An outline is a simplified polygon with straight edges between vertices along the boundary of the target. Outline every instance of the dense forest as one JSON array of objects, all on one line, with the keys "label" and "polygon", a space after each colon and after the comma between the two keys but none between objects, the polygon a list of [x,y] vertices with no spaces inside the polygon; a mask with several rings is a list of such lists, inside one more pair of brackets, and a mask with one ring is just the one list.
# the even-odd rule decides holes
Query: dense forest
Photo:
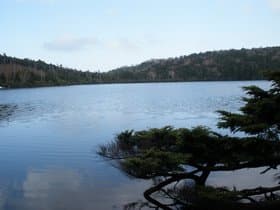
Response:
[{"label": "dense forest", "polygon": [[86,84],[107,83],[136,82],[157,82],[180,81],[201,81],[246,80],[258,80],[263,79],[263,71],[270,70],[276,71],[280,69],[280,47],[268,47],[266,48],[261,48],[234,50],[225,50],[208,52],[166,59],[156,59],[144,62],[138,65],[123,67],[107,72],[85,72],[46,63],[40,60],[36,61],[28,59],[20,59],[0,54],[0,86],[7,87],[29,87],[59,85]]},{"label": "dense forest", "polygon": [[114,78],[125,81],[130,80],[135,81],[197,81],[230,80],[256,80],[263,79],[263,71],[270,70],[274,71],[280,69],[280,47],[270,47],[266,48],[257,48],[251,49],[231,50],[215,51],[189,55],[175,58],[151,60],[135,66],[121,68],[108,72]]},{"label": "dense forest", "polygon": [[84,72],[55,65],[46,63],[40,60],[36,61],[28,59],[20,59],[12,57],[9,57],[5,55],[0,55],[0,86],[7,87],[28,87],[45,86],[60,85],[83,84],[87,84],[97,82],[97,73]]}]

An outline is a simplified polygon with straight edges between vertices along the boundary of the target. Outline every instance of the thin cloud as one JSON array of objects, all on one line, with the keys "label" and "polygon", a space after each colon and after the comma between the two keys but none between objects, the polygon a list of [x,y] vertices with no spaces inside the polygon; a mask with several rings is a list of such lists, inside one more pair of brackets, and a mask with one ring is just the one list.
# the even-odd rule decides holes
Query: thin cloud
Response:
[{"label": "thin cloud", "polygon": [[280,10],[280,0],[267,0],[268,3],[271,8],[275,10]]},{"label": "thin cloud", "polygon": [[27,2],[32,3],[38,3],[51,4],[56,3],[54,2],[58,0],[16,0],[17,2],[22,3],[29,3]]},{"label": "thin cloud", "polygon": [[121,38],[119,39],[110,41],[106,44],[108,47],[109,48],[117,50],[128,51],[128,52],[137,51],[140,49],[140,46],[133,42],[132,42],[129,40],[125,38]]},{"label": "thin cloud", "polygon": [[44,43],[44,48],[51,51],[58,51],[69,52],[85,50],[94,45],[98,43],[99,42],[95,39],[91,38],[79,38],[67,37],[63,37]]},{"label": "thin cloud", "polygon": [[115,51],[129,53],[138,53],[142,50],[149,46],[157,46],[158,44],[157,40],[150,38],[145,37],[137,41],[126,38],[104,39],[85,37],[78,37],[64,36],[44,43],[43,47],[47,50],[51,51],[70,52],[97,49],[105,51]]}]

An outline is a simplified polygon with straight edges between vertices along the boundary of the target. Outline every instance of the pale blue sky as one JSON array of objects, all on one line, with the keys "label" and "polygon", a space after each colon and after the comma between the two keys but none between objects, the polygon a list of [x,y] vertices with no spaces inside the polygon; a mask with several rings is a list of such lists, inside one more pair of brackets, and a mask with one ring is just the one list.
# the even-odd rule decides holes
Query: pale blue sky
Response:
[{"label": "pale blue sky", "polygon": [[163,58],[172,57],[211,50],[273,46],[280,46],[280,0],[0,0],[0,53],[22,58],[41,59],[47,62],[80,69],[94,71],[100,70],[105,71],[119,66],[136,64],[152,58]]}]

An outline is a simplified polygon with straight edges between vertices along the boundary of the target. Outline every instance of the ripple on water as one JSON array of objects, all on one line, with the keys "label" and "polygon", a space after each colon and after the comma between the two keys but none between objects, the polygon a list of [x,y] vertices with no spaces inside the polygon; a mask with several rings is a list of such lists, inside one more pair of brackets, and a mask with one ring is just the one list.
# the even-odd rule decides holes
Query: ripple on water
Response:
[{"label": "ripple on water", "polygon": [[[143,198],[142,193],[151,183],[127,178],[123,174],[106,162],[102,161],[96,154],[97,146],[102,143],[111,141],[117,133],[127,129],[133,129],[137,130],[168,125],[179,127],[191,127],[197,125],[206,125],[215,129],[218,115],[215,110],[237,111],[241,105],[240,98],[245,95],[239,87],[254,84],[267,88],[270,83],[260,82],[175,83],[98,85],[7,90],[0,91],[0,163],[1,167],[0,180],[0,209],[16,209],[25,210],[50,209],[54,210],[59,209],[122,209],[123,205]],[[233,174],[233,180],[237,180],[238,174]],[[212,180],[215,183],[215,175]]]}]

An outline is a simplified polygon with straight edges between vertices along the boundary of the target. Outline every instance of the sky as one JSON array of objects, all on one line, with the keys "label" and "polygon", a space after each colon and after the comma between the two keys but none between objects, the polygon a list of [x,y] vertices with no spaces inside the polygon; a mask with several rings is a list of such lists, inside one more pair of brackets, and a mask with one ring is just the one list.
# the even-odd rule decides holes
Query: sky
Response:
[{"label": "sky", "polygon": [[248,48],[272,46],[280,46],[280,0],[0,0],[0,53],[21,58],[40,59],[51,63],[82,70],[97,71],[105,71],[124,66],[134,65],[150,59],[173,57],[214,50]]}]

